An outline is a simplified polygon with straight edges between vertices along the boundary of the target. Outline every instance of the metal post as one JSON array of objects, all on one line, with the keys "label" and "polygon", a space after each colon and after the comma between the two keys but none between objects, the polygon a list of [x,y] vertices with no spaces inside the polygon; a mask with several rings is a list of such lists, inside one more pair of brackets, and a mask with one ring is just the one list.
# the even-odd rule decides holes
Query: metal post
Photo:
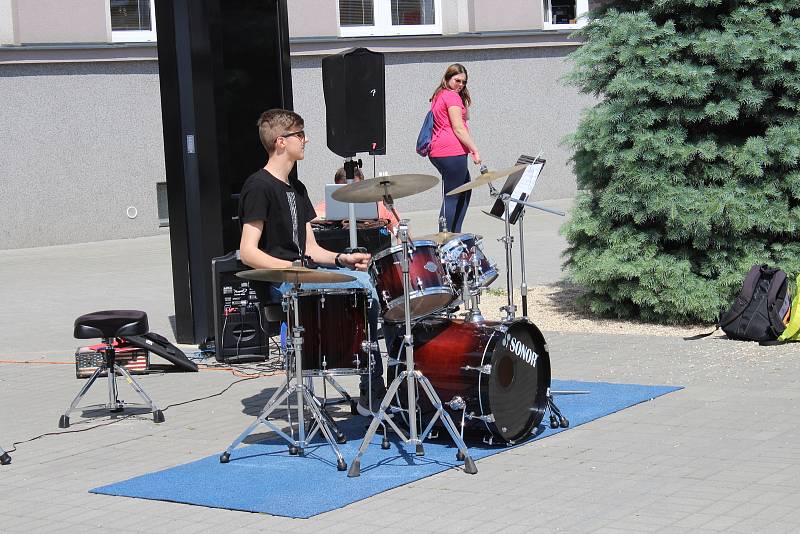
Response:
[{"label": "metal post", "polygon": [[522,316],[526,318],[528,317],[528,308],[527,303],[528,299],[527,294],[528,287],[526,281],[525,247],[524,236],[524,220],[525,210],[522,208],[518,220],[520,239],[520,253],[521,263],[520,267],[521,271],[521,287],[520,285],[522,304]]},{"label": "metal post", "polygon": [[504,204],[504,220],[505,232],[504,239],[507,271],[506,275],[507,281],[507,304],[505,321],[514,321],[516,308],[514,304],[513,289],[513,264],[512,255],[513,237],[511,236],[509,204],[510,200],[510,195],[504,194],[500,196]]}]

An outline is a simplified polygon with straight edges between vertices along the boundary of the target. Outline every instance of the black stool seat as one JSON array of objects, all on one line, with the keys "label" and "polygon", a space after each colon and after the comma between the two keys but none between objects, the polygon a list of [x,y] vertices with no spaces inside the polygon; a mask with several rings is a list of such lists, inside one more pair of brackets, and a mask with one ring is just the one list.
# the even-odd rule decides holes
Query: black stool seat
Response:
[{"label": "black stool seat", "polygon": [[74,325],[74,337],[80,339],[125,337],[124,336],[145,334],[150,330],[146,312],[135,310],[108,310],[95,312],[83,315],[77,318]]}]

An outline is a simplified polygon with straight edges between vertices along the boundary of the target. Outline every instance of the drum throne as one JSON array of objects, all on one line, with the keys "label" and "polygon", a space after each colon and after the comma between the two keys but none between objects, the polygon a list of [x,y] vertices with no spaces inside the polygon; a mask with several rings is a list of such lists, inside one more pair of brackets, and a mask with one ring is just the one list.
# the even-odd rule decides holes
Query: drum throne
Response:
[{"label": "drum throne", "polygon": [[[164,416],[162,412],[133,376],[123,367],[116,363],[114,343],[115,338],[146,334],[150,330],[146,312],[134,310],[109,310],[94,312],[78,317],[74,324],[74,337],[78,339],[86,339],[101,338],[104,346],[100,350],[105,356],[102,362],[80,390],[59,420],[59,428],[68,428],[70,424],[69,415],[78,408],[80,401],[103,372],[107,372],[108,403],[104,405],[96,405],[96,407],[106,407],[110,413],[120,413],[127,407],[147,407],[153,414],[154,423],[164,422]],[[118,374],[123,377],[143,400],[145,404],[132,404],[119,400],[116,378]]]}]

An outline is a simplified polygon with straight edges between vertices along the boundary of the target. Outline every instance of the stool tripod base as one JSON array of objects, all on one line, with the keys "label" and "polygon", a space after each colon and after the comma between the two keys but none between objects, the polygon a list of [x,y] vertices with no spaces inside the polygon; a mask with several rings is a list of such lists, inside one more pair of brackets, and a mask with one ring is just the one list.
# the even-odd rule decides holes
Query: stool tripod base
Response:
[{"label": "stool tripod base", "polygon": [[[153,420],[156,424],[166,421],[163,412],[144,390],[138,381],[124,368],[114,363],[111,368],[105,365],[99,366],[81,389],[59,420],[59,428],[68,428],[70,424],[69,414],[77,410],[82,399],[104,370],[107,370],[108,390],[108,403],[104,405],[85,406],[81,408],[104,407],[111,413],[121,413],[127,408],[147,408],[153,415]],[[118,399],[117,374],[123,377],[144,402],[143,404],[126,403]]]}]

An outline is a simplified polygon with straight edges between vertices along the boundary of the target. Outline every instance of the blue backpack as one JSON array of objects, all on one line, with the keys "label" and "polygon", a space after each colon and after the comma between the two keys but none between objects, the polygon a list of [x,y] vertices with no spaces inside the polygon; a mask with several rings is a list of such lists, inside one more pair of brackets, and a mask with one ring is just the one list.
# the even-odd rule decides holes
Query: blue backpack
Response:
[{"label": "blue backpack", "polygon": [[416,144],[416,152],[423,157],[427,157],[431,150],[431,145],[434,121],[433,114],[431,110],[426,115],[419,133]]}]

